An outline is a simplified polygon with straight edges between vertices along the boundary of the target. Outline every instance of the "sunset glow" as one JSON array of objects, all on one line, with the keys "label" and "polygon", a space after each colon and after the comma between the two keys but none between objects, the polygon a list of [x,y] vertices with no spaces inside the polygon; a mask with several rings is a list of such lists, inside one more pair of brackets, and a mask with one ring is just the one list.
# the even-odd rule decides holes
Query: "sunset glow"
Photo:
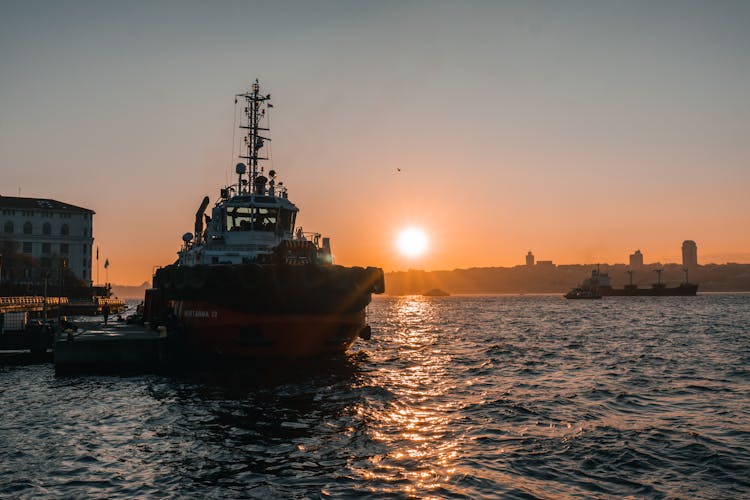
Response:
[{"label": "sunset glow", "polygon": [[[522,265],[529,249],[540,260],[559,264],[624,263],[635,249],[642,249],[646,263],[681,262],[681,241],[697,241],[701,263],[750,262],[750,186],[746,133],[750,128],[747,2],[717,10],[710,2],[690,2],[676,17],[668,3],[645,9],[631,3],[581,2],[587,15],[558,2],[476,2],[470,7],[445,1],[440,8],[416,2],[295,3],[295,10],[267,3],[263,15],[251,15],[253,4],[200,3],[176,10],[167,4],[147,2],[137,9],[122,1],[93,9],[86,3],[81,16],[66,3],[15,3],[10,4],[1,17],[0,152],[0,195],[53,199],[94,210],[93,237],[101,258],[90,263],[95,281],[105,281],[105,258],[111,283],[135,285],[150,281],[155,268],[173,263],[185,232],[193,232],[196,210],[206,194],[214,205],[222,188],[234,181],[240,139],[232,96],[258,77],[273,96],[268,162],[300,211],[295,224],[329,238],[338,264],[382,267],[387,272],[416,268],[427,271]],[[415,225],[431,243],[395,245],[399,230]],[[39,146],[41,125],[55,131]],[[55,92],[44,86],[54,74]]]},{"label": "sunset glow", "polygon": [[398,236],[396,244],[401,254],[407,257],[416,257],[424,254],[428,247],[428,239],[424,231],[418,228],[408,228],[401,231]]}]

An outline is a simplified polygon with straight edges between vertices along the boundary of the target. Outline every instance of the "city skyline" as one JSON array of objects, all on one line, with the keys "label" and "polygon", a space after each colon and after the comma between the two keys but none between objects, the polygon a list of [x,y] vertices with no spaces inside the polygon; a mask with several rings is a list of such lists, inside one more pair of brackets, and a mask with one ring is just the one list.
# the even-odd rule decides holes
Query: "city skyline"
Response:
[{"label": "city skyline", "polygon": [[[393,270],[515,266],[530,247],[562,264],[622,261],[635,241],[652,261],[681,262],[680,242],[688,238],[700,242],[700,262],[750,262],[750,211],[747,136],[750,124],[749,4],[744,2],[642,1],[614,4],[578,0],[561,3],[412,2],[363,4],[334,1],[257,4],[215,3],[5,3],[0,26],[0,195],[54,199],[94,210],[94,244],[109,261],[111,282],[136,285],[149,280],[154,268],[175,261],[183,233],[191,230],[195,211],[206,194],[215,202],[220,189],[233,180],[233,97],[257,78],[274,99],[271,163],[301,211],[299,221],[303,227],[331,237],[334,257],[343,265],[371,265]],[[430,242],[424,252],[411,258],[398,251],[396,238],[407,226],[420,228]]]},{"label": "city skyline", "polygon": [[[700,265],[698,257],[698,249],[695,241],[691,240],[684,240],[681,245],[681,261],[682,265]],[[645,254],[638,248],[633,253],[628,256],[629,265],[635,265],[639,266],[664,263],[667,264],[677,263],[677,261],[666,261],[658,260],[651,262],[645,261]],[[540,261],[536,260],[537,256],[530,249],[524,257],[525,262],[521,265],[529,266],[533,266],[540,263],[554,262],[554,258],[550,261]],[[612,264],[620,264],[616,259]],[[723,262],[718,264],[735,263],[733,262]],[[706,264],[717,264],[716,262],[709,262]],[[566,263],[569,264],[582,264],[580,263]]]}]

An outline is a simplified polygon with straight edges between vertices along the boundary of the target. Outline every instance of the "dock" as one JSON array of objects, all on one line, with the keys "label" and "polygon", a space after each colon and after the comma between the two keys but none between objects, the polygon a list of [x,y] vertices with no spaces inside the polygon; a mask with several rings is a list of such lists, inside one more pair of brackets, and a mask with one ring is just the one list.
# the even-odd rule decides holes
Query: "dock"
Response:
[{"label": "dock", "polygon": [[53,346],[54,353],[53,358],[56,373],[89,372],[150,372],[159,370],[168,360],[166,337],[163,331],[156,331],[138,324],[130,325],[120,322],[116,322],[105,326],[102,322],[77,332],[69,331],[57,334]]},{"label": "dock", "polygon": [[0,298],[0,351],[16,351],[29,350],[36,354],[41,354],[54,347],[54,332],[60,329],[59,321],[68,315],[81,316],[94,316],[102,314],[102,310],[106,307],[112,315],[119,314],[125,311],[125,303],[121,299],[104,297],[93,297],[89,299],[78,299],[65,297],[23,296],[12,297],[4,296]]},{"label": "dock", "polygon": [[59,325],[53,322],[36,325],[23,331],[0,332],[0,363],[17,363],[21,361],[53,362],[56,374],[87,373],[108,373],[123,374],[160,372],[170,367],[174,358],[175,338],[168,338],[163,327],[158,330],[154,330],[143,324],[129,324],[123,321],[110,322],[106,326],[102,321],[78,322],[71,329],[72,323],[62,324],[69,327],[62,332]]}]

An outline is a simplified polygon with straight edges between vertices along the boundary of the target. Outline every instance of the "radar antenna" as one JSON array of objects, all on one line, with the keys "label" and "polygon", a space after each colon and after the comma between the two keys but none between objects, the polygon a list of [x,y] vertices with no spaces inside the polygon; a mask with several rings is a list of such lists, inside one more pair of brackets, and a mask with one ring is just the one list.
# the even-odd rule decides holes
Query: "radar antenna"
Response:
[{"label": "radar antenna", "polygon": [[[255,186],[259,175],[258,161],[269,159],[260,155],[260,151],[266,141],[270,141],[272,139],[260,135],[260,131],[268,131],[270,128],[260,127],[260,121],[266,114],[268,108],[273,107],[269,101],[272,95],[262,95],[258,79],[251,85],[251,91],[246,93],[236,95],[236,98],[244,99],[244,118],[241,122],[239,128],[247,130],[244,137],[245,147],[245,154],[238,157],[247,160],[250,169],[249,176],[249,182],[250,186]],[[242,192],[242,185],[238,185],[238,191]]]}]

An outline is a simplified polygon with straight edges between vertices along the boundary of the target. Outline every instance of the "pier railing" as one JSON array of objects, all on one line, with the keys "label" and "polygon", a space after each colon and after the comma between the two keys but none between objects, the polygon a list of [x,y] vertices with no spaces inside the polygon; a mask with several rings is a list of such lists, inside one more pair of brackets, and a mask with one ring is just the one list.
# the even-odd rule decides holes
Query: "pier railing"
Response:
[{"label": "pier railing", "polygon": [[34,296],[20,296],[16,297],[0,297],[0,312],[26,311],[41,310],[46,305],[50,308],[67,305],[70,300],[66,297],[50,297]]},{"label": "pier railing", "polygon": [[11,312],[38,311],[42,311],[46,305],[47,309],[51,310],[60,307],[67,309],[71,309],[71,313],[75,313],[79,311],[84,314],[97,314],[101,313],[102,307],[107,305],[112,313],[121,312],[125,307],[125,302],[118,298],[94,297],[93,300],[89,299],[82,299],[81,301],[71,300],[67,297],[50,297],[36,296],[18,296],[14,297],[0,297],[0,313]]}]

